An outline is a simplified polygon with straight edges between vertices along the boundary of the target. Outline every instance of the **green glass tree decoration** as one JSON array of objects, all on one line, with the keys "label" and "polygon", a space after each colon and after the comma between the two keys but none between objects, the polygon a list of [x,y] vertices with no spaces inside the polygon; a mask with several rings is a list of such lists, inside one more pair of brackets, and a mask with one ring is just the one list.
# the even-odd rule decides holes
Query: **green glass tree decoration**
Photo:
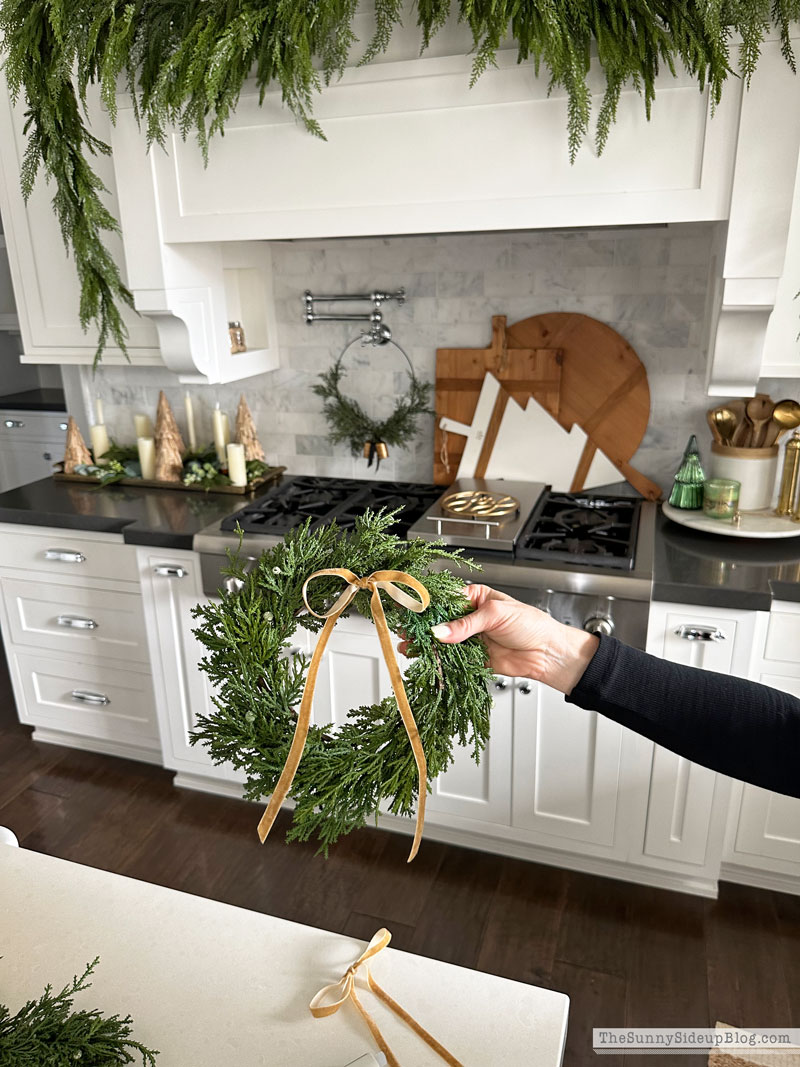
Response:
[{"label": "green glass tree decoration", "polygon": [[697,440],[694,433],[689,439],[680,465],[675,475],[672,489],[669,498],[669,504],[677,508],[692,510],[701,509],[703,501],[703,485],[705,477],[701,464]]}]

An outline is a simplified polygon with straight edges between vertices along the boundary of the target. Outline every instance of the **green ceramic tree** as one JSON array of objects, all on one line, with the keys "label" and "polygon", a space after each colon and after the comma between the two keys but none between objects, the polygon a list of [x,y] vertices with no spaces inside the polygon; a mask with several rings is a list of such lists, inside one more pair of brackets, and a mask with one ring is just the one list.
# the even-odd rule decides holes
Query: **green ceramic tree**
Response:
[{"label": "green ceramic tree", "polygon": [[696,436],[693,434],[689,439],[680,465],[675,475],[672,489],[669,498],[669,504],[677,508],[692,510],[701,509],[703,502],[703,484],[705,480],[705,475],[702,468]]}]

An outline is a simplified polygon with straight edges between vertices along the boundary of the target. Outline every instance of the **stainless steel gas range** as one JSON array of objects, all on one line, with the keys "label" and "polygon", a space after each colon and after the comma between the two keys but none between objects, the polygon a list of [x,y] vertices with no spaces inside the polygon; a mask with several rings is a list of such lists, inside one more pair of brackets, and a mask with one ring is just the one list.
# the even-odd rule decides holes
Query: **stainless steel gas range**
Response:
[{"label": "stainless steel gas range", "polygon": [[402,536],[444,540],[482,565],[482,574],[455,568],[468,581],[481,581],[547,611],[559,620],[594,632],[613,633],[627,643],[644,648],[651,591],[655,506],[639,497],[600,491],[573,494],[553,493],[544,484],[508,481],[460,480],[445,490],[438,485],[304,476],[289,477],[216,527],[203,530],[194,538],[194,548],[201,556],[204,590],[210,595],[233,590],[220,571],[227,565],[227,549],[238,546],[237,523],[244,532],[242,552],[252,559],[310,518],[314,527],[334,520],[347,529],[366,508],[399,508],[397,532]]}]

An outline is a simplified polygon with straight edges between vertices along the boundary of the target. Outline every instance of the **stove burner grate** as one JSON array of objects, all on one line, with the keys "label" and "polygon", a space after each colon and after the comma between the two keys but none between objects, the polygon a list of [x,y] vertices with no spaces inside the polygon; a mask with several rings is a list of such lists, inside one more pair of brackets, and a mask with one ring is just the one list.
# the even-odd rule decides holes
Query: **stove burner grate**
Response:
[{"label": "stove burner grate", "polygon": [[632,569],[635,562],[635,551],[641,500],[630,497],[609,497],[548,493],[543,496],[524,528],[517,542],[515,550],[517,557],[526,559],[555,560],[574,563],[579,556],[587,565],[612,569]]}]

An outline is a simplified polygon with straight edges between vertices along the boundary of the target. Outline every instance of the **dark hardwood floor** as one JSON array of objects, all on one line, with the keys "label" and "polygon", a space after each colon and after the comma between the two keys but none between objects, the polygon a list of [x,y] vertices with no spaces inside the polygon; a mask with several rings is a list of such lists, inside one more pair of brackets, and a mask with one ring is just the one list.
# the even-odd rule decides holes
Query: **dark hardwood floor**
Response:
[{"label": "dark hardwood floor", "polygon": [[[27,848],[367,940],[383,924],[391,930],[395,947],[506,977],[563,991],[572,998],[565,1067],[586,1067],[597,1062],[591,1047],[592,1026],[708,1025],[719,1019],[740,1026],[800,1025],[800,898],[723,884],[718,902],[647,888],[425,841],[413,865],[406,864],[408,838],[368,828],[338,844],[327,861],[314,855],[314,846],[284,845],[279,825],[263,848],[254,834],[257,811],[251,805],[173,788],[170,773],[146,765],[32,742],[29,730],[17,723],[3,658],[0,668],[0,825],[10,826]],[[647,1067],[650,1057],[605,1057],[605,1067]],[[659,1067],[705,1063],[705,1057],[659,1057]]]}]

